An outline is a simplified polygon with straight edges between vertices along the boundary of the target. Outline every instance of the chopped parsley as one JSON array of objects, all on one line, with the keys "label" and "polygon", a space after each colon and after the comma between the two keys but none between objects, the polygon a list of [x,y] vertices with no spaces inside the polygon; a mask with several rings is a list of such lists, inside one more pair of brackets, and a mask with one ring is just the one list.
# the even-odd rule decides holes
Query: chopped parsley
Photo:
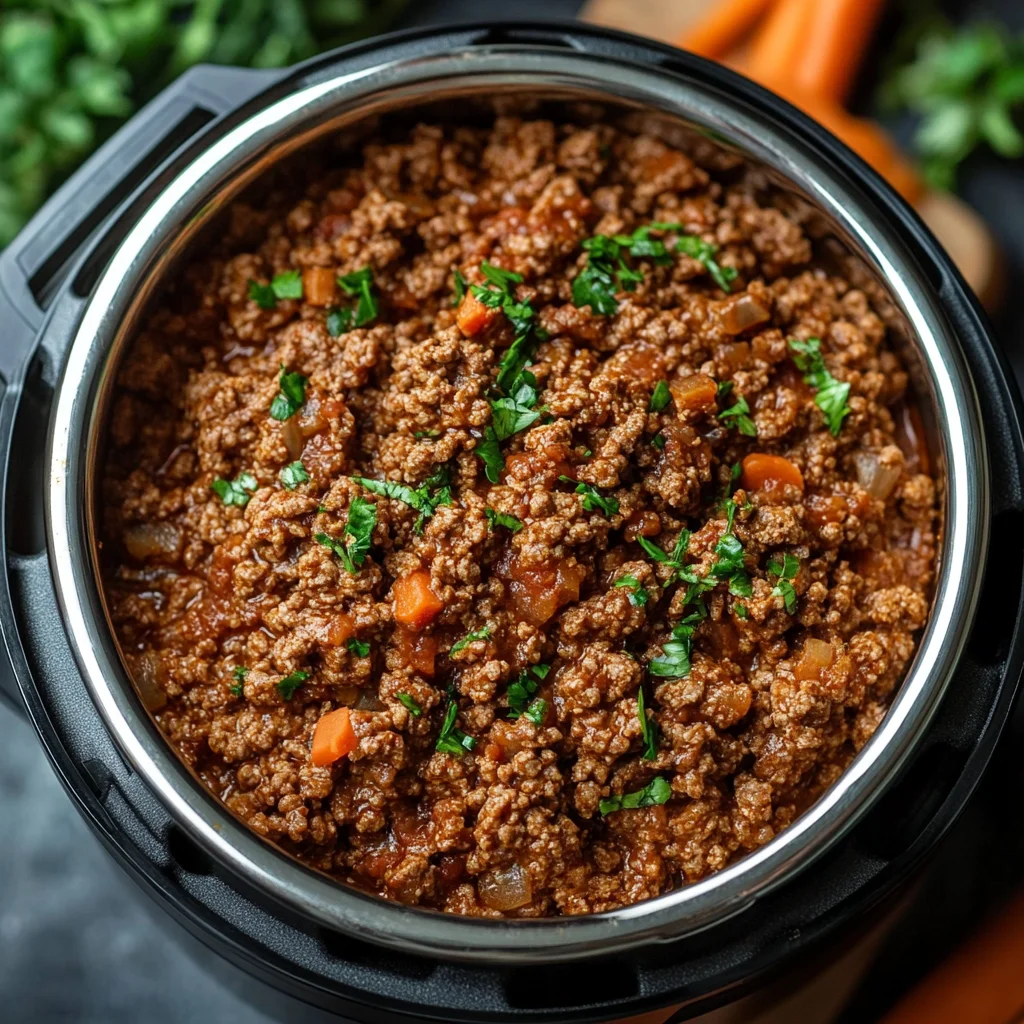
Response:
[{"label": "chopped parsley", "polygon": [[224,504],[245,507],[250,499],[251,495],[258,487],[258,482],[252,474],[242,471],[233,482],[217,477],[211,484],[211,488],[221,499]]},{"label": "chopped parsley", "polygon": [[350,638],[346,643],[347,650],[357,657],[364,658],[368,656],[370,652],[371,646],[369,642],[360,640],[356,638]]},{"label": "chopped parsley", "polygon": [[490,529],[495,529],[500,526],[504,527],[515,533],[523,529],[524,523],[515,516],[508,514],[498,512],[490,507],[484,508],[484,513],[489,523]]},{"label": "chopped parsley", "polygon": [[746,570],[743,545],[733,532],[733,524],[737,504],[729,498],[724,503],[728,516],[726,529],[715,546],[714,551],[717,557],[710,570],[709,575],[728,581],[730,594],[739,597],[750,597],[753,591],[749,575]]},{"label": "chopped parsley", "polygon": [[[745,398],[740,396],[735,404],[719,413],[719,419],[725,421],[732,420],[732,424],[745,436],[757,437],[757,428],[750,416],[750,408]],[[728,393],[720,388],[719,394]]]},{"label": "chopped parsley", "polygon": [[485,430],[484,439],[475,449],[477,455],[484,461],[486,478],[492,483],[497,483],[505,463],[500,448],[501,442],[532,425],[540,416],[541,411],[534,408],[538,397],[536,377],[528,371],[520,370],[511,393],[507,396],[491,401],[492,421]]},{"label": "chopped parsley", "polygon": [[800,567],[798,558],[786,552],[781,563],[776,559],[769,560],[768,571],[778,577],[771,596],[778,596],[783,598],[785,608],[788,614],[795,614],[797,607],[797,594],[791,581],[796,577]]},{"label": "chopped parsley", "polygon": [[491,639],[491,633],[489,628],[485,627],[479,630],[470,632],[451,647],[449,654],[455,654],[465,649],[471,643],[477,641]]},{"label": "chopped parsley", "polygon": [[659,432],[652,438],[651,443],[657,450],[662,451],[665,449],[666,440],[663,434]]},{"label": "chopped parsley", "polygon": [[337,337],[351,330],[354,313],[350,308],[333,307],[326,312],[326,326],[328,333],[331,337]]},{"label": "chopped parsley", "polygon": [[453,699],[449,704],[436,745],[435,750],[457,756],[462,756],[466,751],[470,751],[476,746],[476,740],[455,726],[459,711],[458,705]]},{"label": "chopped parsley", "polygon": [[415,717],[420,717],[422,714],[422,709],[418,703],[407,693],[401,692],[396,694],[397,698],[410,713]]},{"label": "chopped parsley", "polygon": [[414,437],[417,439],[434,439],[438,437],[440,433],[437,429],[430,429],[428,430],[422,430],[414,432]]},{"label": "chopped parsley", "polygon": [[518,718],[527,711],[540,683],[544,680],[550,671],[550,666],[545,664],[537,664],[521,672],[518,678],[509,685],[506,695],[510,711],[509,718],[514,719]]},{"label": "chopped parsley", "polygon": [[816,390],[815,402],[824,415],[829,430],[834,436],[838,436],[844,418],[852,411],[847,403],[851,384],[837,380],[827,369],[821,351],[821,340],[813,337],[803,341],[790,338],[788,344],[793,356],[793,360],[797,367],[804,375],[804,382]]},{"label": "chopped parsley", "polygon": [[359,296],[353,315],[353,326],[358,327],[364,325],[377,317],[379,312],[378,302],[373,290],[373,275],[370,266],[365,266],[357,271],[338,277],[338,283],[347,296]]},{"label": "chopped parsley", "polygon": [[539,727],[542,726],[547,715],[548,709],[548,702],[542,698],[537,698],[532,701],[524,712],[524,716]]},{"label": "chopped parsley", "polygon": [[686,255],[700,262],[708,272],[716,284],[726,293],[731,292],[732,282],[737,278],[738,274],[735,268],[722,266],[714,259],[718,251],[717,246],[693,235],[684,235],[676,244],[676,251]]},{"label": "chopped parsley", "polygon": [[659,412],[665,409],[671,399],[671,393],[668,385],[665,380],[660,380],[655,387],[649,402],[649,412]]},{"label": "chopped parsley", "polygon": [[643,686],[637,692],[637,712],[645,748],[643,755],[644,760],[655,760],[657,756],[657,743],[659,732],[656,720],[647,716]]},{"label": "chopped parsley", "polygon": [[297,670],[277,682],[276,687],[278,691],[284,700],[290,700],[299,687],[309,678],[310,672],[302,670]]},{"label": "chopped parsley", "polygon": [[244,666],[238,665],[233,668],[232,673],[235,682],[229,686],[229,691],[236,697],[242,697],[244,690],[244,680],[250,670]]},{"label": "chopped parsley", "polygon": [[318,543],[331,550],[342,562],[348,572],[354,574],[362,567],[372,542],[372,536],[377,520],[377,510],[374,504],[357,495],[350,504],[348,516],[343,535],[351,540],[339,540],[331,537],[325,533],[318,533],[313,537]]},{"label": "chopped parsley", "polygon": [[285,421],[299,411],[305,402],[306,398],[305,390],[308,379],[298,372],[288,372],[283,364],[280,365],[279,390],[272,403],[270,410],[270,415],[274,420]]},{"label": "chopped parsley", "polygon": [[297,270],[290,270],[275,275],[269,284],[262,284],[254,280],[250,279],[248,283],[248,296],[262,309],[274,309],[278,299],[301,299],[303,295],[303,286],[301,273]]},{"label": "chopped parsley", "polygon": [[748,619],[749,614],[747,606],[741,602],[736,602],[734,605],[734,611],[739,618],[744,620]]},{"label": "chopped parsley", "polygon": [[454,283],[454,295],[452,305],[457,307],[461,303],[467,291],[468,285],[467,279],[458,268],[455,268],[453,273]]},{"label": "chopped parsley", "polygon": [[707,614],[703,604],[698,604],[694,610],[678,622],[672,630],[671,639],[663,645],[662,655],[649,661],[648,669],[652,675],[664,678],[682,678],[689,675],[691,664],[692,640],[694,633]]},{"label": "chopped parsley", "polygon": [[282,468],[279,478],[284,487],[290,490],[294,490],[301,484],[309,481],[309,475],[300,459]]},{"label": "chopped parsley", "polygon": [[577,485],[574,492],[583,496],[582,504],[584,509],[588,511],[595,511],[600,510],[606,517],[610,517],[618,513],[619,509],[618,499],[602,496],[594,485],[582,482],[578,482],[567,476],[561,474],[558,479],[563,482]]},{"label": "chopped parsley", "polygon": [[648,603],[650,595],[635,576],[628,574],[621,577],[614,583],[614,587],[619,588],[629,588],[628,598],[631,605],[635,607],[640,607],[644,606]]},{"label": "chopped parsley", "polygon": [[438,507],[452,505],[452,497],[447,466],[441,466],[418,488],[414,489],[393,481],[380,481],[355,476],[351,479],[373,493],[405,503],[420,513],[414,528],[417,533],[421,533],[426,519],[431,517]]},{"label": "chopped parsley", "polygon": [[614,796],[600,800],[599,809],[602,816],[621,810],[639,808],[664,804],[670,799],[672,792],[669,782],[661,776],[657,776],[646,786],[636,792]]},{"label": "chopped parsley", "polygon": [[683,559],[688,549],[690,538],[690,531],[684,528],[680,533],[671,554],[667,552],[642,535],[637,537],[637,541],[646,553],[656,561],[671,566],[675,571],[662,586],[667,587],[684,571]]}]

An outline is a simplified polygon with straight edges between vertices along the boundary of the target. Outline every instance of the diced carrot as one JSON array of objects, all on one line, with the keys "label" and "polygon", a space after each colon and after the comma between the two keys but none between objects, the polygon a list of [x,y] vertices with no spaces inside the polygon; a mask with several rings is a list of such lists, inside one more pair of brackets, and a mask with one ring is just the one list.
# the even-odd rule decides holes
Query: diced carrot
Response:
[{"label": "diced carrot", "polygon": [[303,294],[307,303],[316,306],[328,306],[334,301],[336,288],[335,272],[329,268],[319,267],[310,267],[303,270]]},{"label": "diced carrot", "polygon": [[774,0],[718,0],[704,16],[700,18],[685,31],[678,41],[680,47],[705,57],[716,59],[724,57],[753,29],[756,23],[772,4]]},{"label": "diced carrot", "polygon": [[329,765],[350,753],[356,747],[358,742],[350,721],[350,708],[344,707],[327,714],[320,718],[315,728],[311,750],[311,762],[317,766]]},{"label": "diced carrot", "polygon": [[717,392],[717,385],[712,377],[696,372],[670,384],[670,390],[678,410],[697,410],[709,407],[715,403]]},{"label": "diced carrot", "polygon": [[499,744],[491,742],[485,745],[483,752],[485,757],[489,760],[499,762],[503,760],[504,750]]},{"label": "diced carrot", "polygon": [[498,310],[485,305],[476,298],[471,291],[467,291],[458,309],[456,316],[457,324],[464,334],[471,337],[481,332],[491,325],[498,315]]},{"label": "diced carrot", "polygon": [[355,633],[355,627],[352,617],[345,613],[339,613],[331,618],[327,624],[325,641],[328,646],[341,647]]},{"label": "diced carrot", "polygon": [[744,489],[757,491],[770,482],[775,482],[793,485],[803,491],[804,483],[801,471],[796,465],[784,457],[762,453],[753,453],[743,458],[741,481]]},{"label": "diced carrot", "polygon": [[392,590],[394,602],[394,612],[396,621],[412,630],[421,630],[434,619],[444,608],[444,604],[430,589],[430,573],[421,569],[401,577],[395,581]]}]

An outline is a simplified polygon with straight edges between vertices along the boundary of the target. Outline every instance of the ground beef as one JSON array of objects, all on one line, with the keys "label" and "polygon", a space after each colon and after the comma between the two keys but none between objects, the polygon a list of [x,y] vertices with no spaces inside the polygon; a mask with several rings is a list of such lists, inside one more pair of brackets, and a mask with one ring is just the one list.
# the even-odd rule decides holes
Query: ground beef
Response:
[{"label": "ground beef", "polygon": [[[735,167],[706,167],[657,139],[612,129],[500,118],[486,128],[422,126],[349,155],[308,160],[298,200],[294,175],[231,211],[223,230],[161,300],[122,366],[109,430],[104,532],[108,602],[127,665],[169,741],[214,794],[255,831],[333,877],[396,900],[474,916],[538,916],[609,911],[699,879],[773,839],[839,776],[882,719],[927,616],[938,531],[937,492],[904,372],[865,293],[820,268],[800,227],[756,192]],[[516,306],[528,373],[521,411],[528,425],[495,442],[498,483],[484,475],[502,368],[515,361]],[[313,764],[310,747],[320,718],[346,707],[356,746],[332,763]],[[351,571],[338,551],[357,500],[377,513],[365,560]],[[604,267],[611,309],[574,302],[574,280]],[[284,371],[307,379],[291,415],[272,417]],[[428,511],[372,489],[354,477],[420,489]],[[632,236],[647,243],[609,256],[581,243],[595,236]],[[818,339],[826,376],[798,363],[791,340]],[[273,277],[300,271],[302,298],[267,293]],[[522,275],[491,283],[483,264]],[[412,616],[395,602],[403,586],[414,598]],[[363,279],[372,308],[355,312]],[[306,480],[281,475],[299,461]],[[296,295],[294,273],[278,289]]]}]

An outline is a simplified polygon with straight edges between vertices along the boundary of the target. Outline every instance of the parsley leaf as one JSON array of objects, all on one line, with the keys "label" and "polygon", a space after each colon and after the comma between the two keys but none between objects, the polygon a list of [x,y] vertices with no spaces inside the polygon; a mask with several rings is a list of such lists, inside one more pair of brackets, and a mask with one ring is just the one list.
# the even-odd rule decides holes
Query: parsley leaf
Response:
[{"label": "parsley leaf", "polygon": [[494,529],[500,526],[506,527],[514,533],[520,531],[524,525],[522,521],[513,515],[498,512],[489,507],[484,509],[484,513],[489,523],[490,528]]},{"label": "parsley leaf", "polygon": [[279,381],[279,391],[272,403],[270,410],[270,415],[274,420],[285,421],[299,411],[305,402],[305,391],[308,378],[297,372],[287,372],[285,367],[281,363]]},{"label": "parsley leaf", "polygon": [[629,588],[628,598],[631,605],[635,607],[640,607],[644,606],[648,603],[650,595],[637,578],[630,573],[621,577],[614,583],[614,587],[618,588],[622,587]]},{"label": "parsley leaf", "polygon": [[258,483],[256,479],[252,474],[242,471],[234,481],[229,481],[222,478],[217,478],[210,484],[211,488],[221,499],[224,504],[245,507],[251,497],[251,493],[257,489]]},{"label": "parsley leaf", "polygon": [[456,306],[460,305],[466,293],[468,286],[467,280],[459,268],[455,268],[453,272],[454,284],[454,296],[452,302],[452,306]]},{"label": "parsley leaf", "polygon": [[276,305],[276,297],[270,284],[263,284],[251,279],[248,282],[248,297],[257,304],[260,309],[273,309]]},{"label": "parsley leaf", "polygon": [[657,561],[671,566],[675,571],[665,582],[662,586],[667,587],[684,573],[683,558],[687,551],[690,539],[690,530],[682,529],[671,554],[668,553],[647,538],[641,535],[637,537],[637,541],[648,555]]},{"label": "parsley leaf", "polygon": [[279,478],[284,487],[290,490],[294,490],[301,484],[309,481],[309,475],[300,459],[286,466],[280,471]]},{"label": "parsley leaf", "polygon": [[656,720],[647,716],[643,686],[637,692],[637,712],[645,747],[643,759],[648,760],[655,760],[657,756],[657,744],[659,729]]},{"label": "parsley leaf", "polygon": [[653,447],[660,451],[664,451],[666,440],[663,434],[659,432],[652,438],[651,443]]},{"label": "parsley leaf", "polygon": [[485,627],[479,630],[470,632],[451,647],[449,654],[455,654],[465,649],[471,643],[480,640],[490,640],[491,634],[489,628]]},{"label": "parsley leaf", "polygon": [[248,283],[248,295],[261,309],[274,309],[278,299],[301,299],[303,295],[303,284],[301,272],[297,270],[290,270],[278,274],[273,277],[269,285],[265,285],[250,279]]},{"label": "parsley leaf", "polygon": [[232,673],[235,683],[229,686],[229,691],[236,697],[242,697],[244,692],[244,680],[250,670],[244,666],[238,665],[233,668]]},{"label": "parsley leaf", "polygon": [[811,337],[805,341],[790,338],[788,344],[793,354],[793,360],[797,367],[804,375],[804,381],[811,387],[816,389],[815,403],[823,413],[829,430],[834,436],[838,436],[844,418],[852,411],[847,404],[850,388],[849,382],[841,382],[828,371],[821,353],[821,339]]},{"label": "parsley leaf", "polygon": [[545,664],[537,664],[521,672],[518,678],[509,685],[506,695],[509,707],[509,718],[514,719],[518,718],[527,711],[532,698],[536,692],[540,683],[545,679],[550,670],[550,666]]},{"label": "parsley leaf", "polygon": [[547,715],[549,705],[545,699],[541,698],[534,699],[524,712],[524,716],[534,723],[538,727],[542,726]]},{"label": "parsley leaf", "polygon": [[651,660],[647,668],[652,675],[664,678],[681,678],[689,675],[691,664],[692,638],[701,621],[706,617],[707,613],[702,604],[698,604],[695,610],[679,621],[673,628],[670,640],[664,644],[662,656]]},{"label": "parsley leaf", "polygon": [[371,647],[369,642],[359,640],[353,637],[348,639],[346,643],[347,650],[356,656],[361,658],[365,658],[369,655]]},{"label": "parsley leaf", "polygon": [[278,691],[284,700],[290,700],[298,688],[309,678],[310,672],[302,670],[297,670],[277,682],[276,687]]},{"label": "parsley leaf", "polygon": [[483,440],[479,442],[474,450],[476,455],[484,462],[486,478],[492,483],[499,483],[500,475],[504,467],[504,459],[501,453],[499,443],[492,428],[488,426]]},{"label": "parsley leaf", "polygon": [[421,533],[426,519],[431,517],[438,507],[452,505],[452,498],[447,467],[441,467],[418,488],[414,489],[393,481],[380,481],[355,476],[351,479],[373,493],[405,503],[420,513],[414,528],[417,533]]},{"label": "parsley leaf", "polygon": [[588,511],[595,511],[600,510],[606,517],[610,517],[618,513],[619,509],[618,499],[602,496],[597,488],[590,484],[576,481],[566,475],[560,475],[558,479],[563,482],[577,485],[574,492],[583,496],[582,504],[584,509]]},{"label": "parsley leaf", "polygon": [[407,693],[401,692],[396,694],[397,698],[415,718],[422,716],[422,709],[418,703]]},{"label": "parsley leaf", "polygon": [[798,604],[797,594],[793,585],[790,581],[794,579],[799,571],[800,565],[796,557],[786,552],[781,563],[775,559],[768,562],[768,571],[778,577],[771,596],[779,596],[783,598],[785,608],[788,614],[795,614]]},{"label": "parsley leaf", "polygon": [[315,534],[314,539],[320,544],[330,549],[342,562],[348,572],[354,574],[360,569],[364,562],[372,542],[372,536],[377,520],[377,510],[374,504],[357,495],[350,503],[348,517],[344,530],[343,537],[351,537],[349,541],[340,541],[324,533]]},{"label": "parsley leaf", "polygon": [[728,580],[730,594],[739,597],[752,597],[752,584],[746,569],[743,545],[732,531],[737,504],[731,499],[726,499],[724,503],[728,516],[726,529],[715,546],[714,551],[717,557],[710,569],[708,576]]},{"label": "parsley leaf", "polygon": [[741,434],[751,437],[757,437],[757,429],[755,423],[749,416],[750,408],[745,398],[740,397],[735,404],[719,413],[719,419],[724,421],[733,420],[734,424]]},{"label": "parsley leaf", "polygon": [[743,602],[736,602],[734,605],[734,611],[739,618],[745,620],[748,618],[749,614],[747,607]]},{"label": "parsley leaf", "polygon": [[670,783],[661,776],[656,776],[649,784],[638,791],[602,799],[599,803],[599,810],[602,816],[621,810],[639,808],[664,804],[670,799],[672,792]]},{"label": "parsley leaf", "polygon": [[326,326],[328,333],[331,337],[337,337],[352,329],[353,323],[354,311],[348,308],[334,307],[326,313]]},{"label": "parsley leaf", "polygon": [[537,400],[536,379],[529,372],[521,372],[518,386],[512,395],[491,402],[492,414],[492,426],[496,439],[500,442],[529,427],[539,418],[541,411],[534,409]]},{"label": "parsley leaf", "polygon": [[739,275],[735,268],[722,266],[714,259],[718,251],[717,246],[693,235],[685,235],[676,243],[676,251],[685,254],[701,263],[721,290],[727,293],[731,292],[732,283]]},{"label": "parsley leaf", "polygon": [[435,429],[431,429],[427,430],[415,431],[413,436],[417,439],[436,439],[440,434],[439,430]]},{"label": "parsley leaf", "polygon": [[357,271],[338,277],[338,284],[348,296],[359,296],[353,315],[352,326],[357,327],[362,326],[377,317],[379,312],[378,302],[373,290],[373,279],[372,270],[368,265]]},{"label": "parsley leaf", "polygon": [[648,407],[650,412],[659,412],[665,409],[671,399],[671,393],[667,381],[661,379],[654,388]]},{"label": "parsley leaf", "polygon": [[455,726],[459,711],[458,705],[453,699],[449,704],[436,745],[435,750],[456,756],[460,756],[467,751],[471,751],[476,746],[476,741],[473,737],[469,736]]}]

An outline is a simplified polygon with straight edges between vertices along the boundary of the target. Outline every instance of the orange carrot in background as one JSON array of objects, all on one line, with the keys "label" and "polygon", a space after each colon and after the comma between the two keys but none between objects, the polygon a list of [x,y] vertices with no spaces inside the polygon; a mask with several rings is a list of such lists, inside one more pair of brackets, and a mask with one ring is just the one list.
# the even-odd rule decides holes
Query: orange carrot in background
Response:
[{"label": "orange carrot in background", "polygon": [[749,33],[775,0],[720,0],[708,12],[683,33],[678,42],[679,47],[702,56],[715,59],[723,58]]},{"label": "orange carrot in background", "polygon": [[327,714],[320,718],[316,725],[311,748],[311,762],[317,766],[326,766],[349,754],[356,747],[358,742],[351,724],[349,707],[344,707]]},{"label": "orange carrot in background", "polygon": [[758,81],[786,78],[798,59],[804,46],[808,20],[816,0],[776,0],[751,45],[748,73]]},{"label": "orange carrot in background", "polygon": [[799,57],[792,67],[790,74],[796,86],[814,95],[839,101],[846,99],[883,8],[883,0],[815,0],[806,16]]}]

